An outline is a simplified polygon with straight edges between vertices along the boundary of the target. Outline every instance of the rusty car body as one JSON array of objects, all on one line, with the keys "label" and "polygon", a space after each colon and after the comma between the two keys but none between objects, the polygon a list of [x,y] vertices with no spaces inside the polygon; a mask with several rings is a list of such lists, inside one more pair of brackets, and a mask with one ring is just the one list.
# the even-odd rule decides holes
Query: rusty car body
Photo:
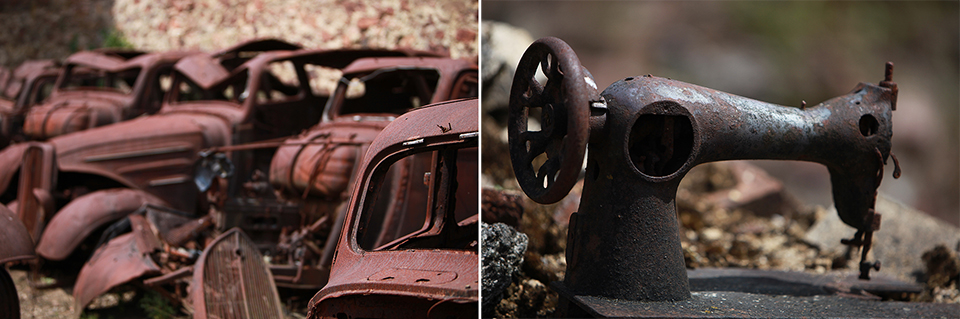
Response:
[{"label": "rusty car body", "polygon": [[[357,176],[357,163],[362,158],[374,137],[401,114],[425,104],[463,98],[477,97],[477,66],[465,60],[429,57],[389,57],[359,59],[343,70],[343,75],[326,107],[323,121],[303,134],[287,140],[278,148],[270,166],[268,178],[272,186],[280,191],[283,197],[302,205],[301,216],[307,221],[293,227],[310,226],[282,234],[273,251],[275,261],[272,267],[279,286],[315,289],[322,287],[326,281],[335,246],[344,215],[346,201],[351,195],[349,191]],[[238,225],[252,233],[256,225]],[[435,129],[447,129],[447,124],[433,123]],[[235,194],[235,200],[240,201],[242,196]]]},{"label": "rusty car body", "polygon": [[11,72],[0,72],[0,148],[7,145],[12,141],[22,140],[22,123],[24,114],[29,107],[42,102],[52,93],[54,84],[60,72],[60,63],[53,60],[27,60]]},{"label": "rusty car body", "polygon": [[[218,65],[217,60],[209,55],[195,55],[180,61],[174,66],[173,90],[162,110],[157,114],[94,129],[56,137],[48,141],[14,144],[0,152],[4,168],[0,178],[0,198],[20,213],[21,217],[43,215],[54,231],[37,243],[38,253],[46,259],[57,260],[64,259],[83,238],[82,233],[95,232],[98,228],[123,216],[145,203],[162,204],[182,211],[196,212],[202,201],[192,179],[197,154],[201,149],[291,135],[313,124],[308,120],[297,119],[293,124],[284,121],[291,113],[319,120],[325,96],[317,96],[308,88],[306,79],[290,99],[280,103],[265,103],[260,99],[245,99],[240,96],[246,89],[259,90],[264,88],[260,80],[275,78],[266,69],[271,62],[326,60],[327,55],[344,55],[344,52],[305,51],[272,51],[257,56],[230,73]],[[206,82],[211,74],[220,74],[220,81]],[[265,123],[273,120],[272,128],[281,128],[285,131],[266,129]],[[196,83],[221,86],[203,90]],[[25,154],[34,154],[31,161],[22,161]],[[207,69],[196,68],[197,62],[206,63]],[[223,91],[230,93],[234,88],[236,93],[223,97]],[[13,180],[22,180],[22,185],[13,184]],[[28,169],[17,169],[22,162]],[[42,214],[40,207],[51,210]]]},{"label": "rusty car body", "polygon": [[[343,69],[343,77],[350,78],[373,75],[367,94],[405,94],[408,109],[398,109],[395,104],[384,104],[383,112],[372,107],[340,117],[340,107],[332,102],[326,105],[333,110],[325,115],[335,120],[319,121],[320,113],[314,113],[319,124],[297,137],[275,142],[268,140],[213,147],[198,161],[195,185],[213,201],[209,215],[185,214],[194,219],[177,216],[175,208],[161,208],[162,204],[149,203],[128,218],[131,231],[144,214],[157,235],[115,237],[101,250],[109,250],[108,246],[137,247],[137,242],[151,242],[160,237],[164,250],[155,260],[169,260],[176,251],[186,249],[196,252],[204,246],[185,247],[182,234],[195,238],[203,229],[214,228],[208,233],[216,234],[228,229],[240,229],[256,250],[265,252],[271,263],[270,288],[276,284],[291,288],[319,289],[327,282],[330,264],[339,230],[333,225],[342,223],[345,209],[334,210],[330,207],[346,207],[344,200],[350,196],[341,190],[309,193],[303,198],[298,191],[294,197],[277,197],[267,182],[272,180],[264,172],[274,172],[292,158],[273,155],[291,151],[312,159],[295,165],[310,165],[317,174],[343,176],[342,184],[355,184],[356,163],[338,158],[331,160],[339,164],[316,168],[316,158],[330,158],[330,150],[343,151],[354,157],[361,157],[379,131],[400,114],[416,106],[411,96],[427,101],[444,100],[459,94],[476,94],[477,67],[470,62],[432,57],[411,57],[389,58],[360,58]],[[205,298],[184,296],[182,286],[206,284],[215,273],[199,269],[207,266],[200,263],[191,265],[195,258],[184,258],[179,269],[166,267],[162,262],[138,261],[143,251],[119,250],[108,254],[129,257],[92,259],[80,274],[74,288],[78,309],[111,287],[138,276],[160,275],[147,280],[148,285],[176,299],[188,299],[192,304],[195,316],[214,315],[206,310],[247,309],[244,303],[235,304],[222,298],[215,302],[227,308],[205,307],[212,301]],[[108,274],[95,269],[111,268],[118,259],[131,261],[140,266],[133,277],[120,271]],[[344,62],[358,55],[356,51],[326,52],[329,65],[344,66],[333,61],[336,54],[341,54]],[[400,85],[420,81],[425,74],[433,77],[425,91]],[[239,291],[228,282],[219,281],[209,291]],[[476,152],[464,157],[469,171],[476,171]],[[243,277],[234,282],[262,281],[263,276]],[[230,166],[231,175],[210,173]],[[333,101],[346,92],[345,88],[334,90]],[[384,55],[396,53],[370,51],[362,55]],[[308,116],[312,113],[300,111],[290,115]],[[181,62],[195,64],[193,57]],[[268,94],[256,94],[257,98],[264,98]],[[159,274],[154,264],[162,265]],[[211,248],[207,247],[202,253],[207,255]],[[350,81],[338,81],[344,86]],[[229,153],[229,157],[215,155]],[[101,256],[99,249],[93,256]]]},{"label": "rusty car body", "polygon": [[[406,56],[408,52],[376,50],[303,51],[264,51],[231,71],[219,63],[226,60],[207,55],[194,55],[180,60],[174,67],[170,94],[166,97],[164,106],[157,114],[53,138],[48,141],[15,144],[0,152],[6,170],[0,174],[2,198],[18,211],[22,219],[32,221],[30,226],[37,241],[36,253],[47,261],[65,260],[76,252],[76,247],[86,247],[81,256],[90,254],[90,250],[106,243],[111,237],[100,238],[106,229],[124,218],[146,205],[167,207],[193,217],[201,216],[208,211],[210,202],[194,182],[195,165],[203,149],[264,141],[292,135],[320,121],[327,94],[314,87],[308,66],[342,68],[358,57],[371,56]],[[239,171],[267,171],[274,150],[259,150],[239,152],[233,156]],[[274,225],[265,224],[264,230],[279,232]],[[77,285],[75,294],[84,295],[85,288]],[[277,65],[289,72],[270,70]],[[278,206],[268,206],[267,211],[274,211]],[[219,225],[230,224],[217,219]],[[23,169],[15,169],[22,162]]]},{"label": "rusty car body", "polygon": [[346,214],[341,234],[336,242],[336,253],[331,266],[330,281],[310,302],[309,318],[378,318],[397,317],[444,318],[475,317],[478,303],[478,152],[478,102],[474,99],[440,103],[404,114],[388,125],[372,143],[358,166],[358,175]]},{"label": "rusty car body", "polygon": [[169,76],[174,64],[180,59],[196,52],[177,51],[150,53],[112,49],[75,52],[65,60],[61,72],[47,101],[22,111],[22,134],[32,140],[42,140],[69,133],[131,119],[138,116],[157,112],[161,107],[163,97],[169,85]]}]

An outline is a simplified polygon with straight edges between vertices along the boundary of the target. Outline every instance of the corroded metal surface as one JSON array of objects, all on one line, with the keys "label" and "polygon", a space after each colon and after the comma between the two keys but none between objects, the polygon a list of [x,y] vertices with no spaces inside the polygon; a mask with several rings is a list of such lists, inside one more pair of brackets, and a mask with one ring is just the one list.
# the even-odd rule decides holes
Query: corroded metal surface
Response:
[{"label": "corroded metal surface", "polygon": [[[177,51],[158,53],[107,51],[84,51],[76,53],[66,59],[63,70],[48,101],[32,107],[26,112],[23,127],[24,134],[35,139],[43,139],[127,120],[141,115],[154,113],[160,109],[162,98],[165,93],[161,85],[161,76],[169,76],[172,67],[178,60],[196,52],[185,52]],[[127,72],[126,77],[120,75]]]},{"label": "corroded metal surface", "polygon": [[80,271],[73,289],[73,296],[75,300],[75,311],[80,312],[96,297],[123,283],[142,276],[160,274],[160,269],[150,255],[163,246],[142,215],[129,216],[132,232],[113,238],[95,252]]},{"label": "corroded metal surface", "polygon": [[202,255],[195,266],[192,295],[195,318],[283,318],[283,313],[277,290],[272,277],[264,262],[262,256],[247,236],[238,229],[231,229],[215,239]]},{"label": "corroded metal surface", "polygon": [[[477,99],[437,104],[402,115],[384,129],[364,156],[344,224],[345,228],[336,245],[337,252],[331,268],[330,282],[310,301],[309,318],[350,317],[392,317],[397,315],[419,317],[475,316],[478,298],[477,221],[477,203],[457,203],[465,198],[476,198],[476,168],[469,168],[469,163],[477,163],[476,153],[462,152],[463,158],[458,157],[456,149],[477,146]],[[402,163],[409,158],[416,162],[416,153],[438,151],[432,163],[437,166],[426,174],[419,170],[401,170],[417,183],[422,179],[433,195],[427,196],[426,220],[420,228],[383,244],[369,245],[365,223],[376,223],[379,209],[393,210],[404,204],[382,208],[377,203],[377,197],[394,184],[384,182],[392,163]],[[403,197],[405,202],[416,203],[424,198]],[[387,212],[379,217],[388,220],[391,213]],[[405,305],[401,313],[394,309],[401,304]],[[459,223],[457,215],[467,215]],[[444,122],[442,130],[436,126]]]},{"label": "corroded metal surface", "polygon": [[18,261],[35,258],[34,243],[29,233],[24,225],[17,217],[15,213],[6,208],[6,206],[0,205],[0,236],[0,267],[1,269],[8,262]]},{"label": "corroded metal surface", "polygon": [[[892,108],[897,94],[892,79],[892,64],[888,64],[882,85],[861,83],[847,94],[810,107],[787,107],[758,101],[678,81],[648,75],[624,78],[599,93],[571,49],[559,39],[547,38],[533,43],[521,60],[511,95],[510,144],[511,156],[519,183],[530,198],[548,204],[563,198],[577,178],[584,148],[589,144],[583,192],[578,212],[569,217],[566,276],[561,286],[571,296],[596,296],[620,301],[663,302],[688,300],[692,296],[681,250],[675,200],[679,182],[692,167],[707,162],[740,159],[767,159],[813,161],[828,167],[835,202],[842,221],[858,230],[850,245],[864,245],[860,277],[866,279],[870,269],[879,269],[879,264],[866,261],[872,233],[879,228],[879,215],[872,213],[885,161],[891,156]],[[540,130],[527,126],[532,109],[540,109]],[[539,67],[549,80],[542,86],[532,75]]]},{"label": "corroded metal surface", "polygon": [[[543,38],[533,43],[522,56],[515,76],[510,96],[509,144],[514,172],[524,191],[532,199],[541,203],[552,203],[561,200],[577,181],[581,169],[589,131],[589,101],[598,99],[597,89],[592,77],[581,65],[574,51],[562,40],[555,38]],[[541,130],[535,130],[528,127],[528,116],[532,108],[541,111]],[[534,159],[545,152],[548,159],[535,171],[532,166]],[[535,77],[539,68],[549,80],[544,84],[539,83]]]},{"label": "corroded metal surface", "polygon": [[278,149],[272,160],[270,175],[270,181],[273,186],[299,197],[315,196],[336,199],[345,191],[354,172],[354,168],[368,145],[389,122],[381,121],[356,122],[350,121],[341,121],[322,125],[295,138],[285,141]]},{"label": "corroded metal surface", "polygon": [[[388,116],[403,113],[411,108],[393,109],[391,105],[410,101],[403,101],[415,97],[423,105],[455,99],[477,97],[477,66],[465,60],[427,57],[383,57],[359,59],[343,68],[343,81],[358,79],[363,82],[388,73],[424,73],[420,75],[411,76],[401,75],[406,81],[399,87],[385,88],[365,94],[365,100],[369,100],[370,109],[359,112],[345,110],[345,101],[349,86],[342,82],[333,95],[334,99],[325,111],[324,120],[329,121],[348,116],[354,117],[359,113],[370,113],[365,116],[379,115]],[[426,72],[435,72],[439,78],[432,88],[427,82]],[[463,81],[464,77],[473,81]]]},{"label": "corroded metal surface", "polygon": [[0,77],[0,146],[5,146],[11,142],[18,142],[24,139],[22,135],[23,118],[28,108],[45,100],[52,89],[59,74],[60,64],[52,60],[29,60],[23,63],[10,73],[5,81]]},{"label": "corroded metal surface", "polygon": [[39,143],[29,142],[24,152],[19,184],[18,188],[24,190],[18,194],[17,200],[18,204],[17,211],[19,218],[27,228],[35,242],[39,242],[39,238],[43,231],[46,222],[54,212],[54,207],[53,199],[50,193],[56,183],[55,153],[51,145]]},{"label": "corroded metal surface", "polygon": [[[475,96],[478,88],[476,78],[477,66],[469,62],[444,58],[433,58],[414,52],[418,57],[375,57],[358,59],[344,67],[342,78],[329,103],[323,120],[309,130],[295,137],[283,141],[272,158],[269,174],[270,184],[283,192],[283,197],[299,201],[306,221],[299,230],[282,234],[278,249],[282,256],[287,256],[287,263],[297,262],[299,266],[285,266],[281,260],[276,259],[273,269],[278,285],[290,287],[320,287],[326,283],[344,218],[345,200],[351,198],[350,188],[357,182],[359,163],[376,135],[401,114],[417,107],[417,103],[438,102],[460,97]],[[377,236],[371,235],[371,244],[382,244],[396,237],[391,234],[417,218],[405,216],[401,209],[384,211],[383,225],[373,226],[380,230]],[[416,196],[405,191],[414,191],[407,187],[397,187],[389,196],[402,201],[405,196]],[[366,84],[361,96],[349,96],[348,89],[355,82]],[[425,129],[444,131],[452,123],[434,123]],[[414,126],[421,123],[409,123]]]},{"label": "corroded metal surface", "polygon": [[52,260],[61,260],[69,256],[73,251],[90,233],[104,225],[123,218],[132,213],[144,205],[148,204],[163,205],[163,201],[145,192],[132,189],[111,189],[91,193],[80,197],[71,202],[62,209],[51,219],[37,245],[37,253],[44,258]]},{"label": "corroded metal surface", "polygon": [[[71,254],[82,240],[110,224],[105,239],[122,230],[125,216],[131,221],[144,219],[163,245],[153,256],[161,269],[153,269],[118,247],[107,254],[120,256],[113,262],[142,263],[101,284],[84,283],[81,308],[91,299],[113,287],[150,274],[163,275],[148,285],[173,300],[184,298],[185,274],[204,246],[204,236],[235,226],[243,229],[249,249],[267,251],[276,263],[272,270],[281,275],[265,280],[250,277],[262,288],[275,289],[274,281],[291,287],[315,289],[326,284],[340,231],[329,226],[343,222],[336,209],[349,193],[360,160],[376,135],[406,109],[383,111],[375,107],[318,125],[328,97],[313,88],[305,66],[343,68],[352,64],[360,76],[426,71],[442,77],[433,88],[411,79],[404,92],[369,90],[375,98],[381,93],[400,93],[421,98],[411,106],[477,93],[477,66],[468,62],[434,58],[432,53],[376,50],[272,50],[285,44],[269,42],[242,44],[215,54],[199,54],[180,59],[172,68],[171,91],[159,113],[97,128],[83,127],[93,121],[84,110],[60,103],[63,112],[44,115],[48,123],[73,121],[84,131],[66,134],[35,144],[56,159],[21,171],[34,172],[24,176],[53,177],[52,182],[11,188],[18,170],[0,167],[0,195],[30,197],[32,188],[47,191],[59,207],[43,210],[35,203],[21,201],[20,210],[36,213],[58,210],[41,239],[40,254],[49,259],[61,259]],[[234,175],[224,174],[203,183],[203,190],[194,182],[201,154],[222,152],[217,160],[235,166]],[[76,68],[107,67],[138,53],[102,52],[75,57]],[[428,313],[452,313],[477,300],[475,290],[472,299],[447,298],[441,303],[426,301]],[[278,184],[291,196],[279,199],[270,187],[270,160],[287,164]],[[18,144],[0,152],[0,163],[18,164],[31,150]],[[86,281],[97,276],[107,262],[102,256],[92,259],[81,271]],[[230,280],[213,290],[218,292],[238,289],[260,296],[242,281]],[[424,131],[446,132],[463,124],[462,119],[429,125]],[[392,210],[386,229],[403,227],[401,210]],[[218,300],[203,300],[212,309],[235,300],[229,294]],[[137,240],[119,236],[97,251],[97,255],[120,240],[133,245]],[[274,73],[275,63],[295,66],[291,74]],[[476,158],[471,159],[461,169],[476,172]],[[478,177],[465,175],[464,185],[476,185]],[[315,125],[319,128],[285,141],[288,137]],[[474,198],[464,186],[454,196]],[[84,108],[110,101],[88,99]],[[219,261],[199,268],[230,266]],[[464,225],[446,229],[471,229],[469,218]],[[280,80],[285,74],[299,77],[294,81]],[[205,254],[214,254],[218,246],[208,246]],[[262,264],[262,257],[241,259]],[[458,221],[466,208],[459,208],[455,213]],[[396,236],[384,233],[381,243]],[[464,138],[475,138],[476,123],[472,124],[474,132]],[[249,302],[234,304],[248,310]],[[399,192],[390,196],[399,198],[408,194]],[[463,157],[476,157],[476,150]],[[351,64],[362,57],[366,62]]]}]

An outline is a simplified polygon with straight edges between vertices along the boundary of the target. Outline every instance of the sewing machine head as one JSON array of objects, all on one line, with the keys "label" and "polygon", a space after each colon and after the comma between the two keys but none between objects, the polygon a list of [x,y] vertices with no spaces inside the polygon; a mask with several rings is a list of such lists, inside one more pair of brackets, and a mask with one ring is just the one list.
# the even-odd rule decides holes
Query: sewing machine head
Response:
[{"label": "sewing machine head", "polygon": [[[864,246],[860,277],[867,280],[870,269],[879,269],[879,263],[865,262],[873,232],[879,228],[879,217],[873,210],[884,164],[891,155],[892,118],[898,87],[892,81],[892,63],[887,63],[886,78],[878,85],[861,83],[851,92],[813,106],[789,107],[767,103],[674,80],[645,75],[618,80],[600,93],[590,73],[580,63],[572,49],[558,38],[543,38],[533,43],[521,58],[514,80],[510,101],[509,140],[511,159],[520,186],[531,199],[541,203],[553,203],[563,198],[577,181],[589,145],[580,210],[571,216],[567,252],[567,272],[563,284],[574,293],[644,301],[679,300],[691,298],[678,233],[675,198],[680,179],[694,166],[713,161],[748,159],[800,160],[821,163],[829,169],[835,206],[843,222],[857,229],[855,238],[845,243]],[[541,129],[533,131],[527,120],[539,110]],[[538,67],[548,79],[543,85],[534,78]]]}]

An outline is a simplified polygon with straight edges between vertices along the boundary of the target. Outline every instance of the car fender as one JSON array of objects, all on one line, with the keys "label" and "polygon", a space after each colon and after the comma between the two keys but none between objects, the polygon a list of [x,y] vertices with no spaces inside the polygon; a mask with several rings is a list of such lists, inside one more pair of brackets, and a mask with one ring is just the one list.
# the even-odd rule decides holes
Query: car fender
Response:
[{"label": "car fender", "polygon": [[0,205],[0,229],[4,230],[0,232],[0,261],[0,265],[9,262],[30,259],[37,257],[33,249],[34,243],[26,228],[13,212],[3,205]]},{"label": "car fender", "polygon": [[124,217],[134,212],[145,204],[150,204],[166,206],[166,203],[154,196],[140,190],[119,188],[96,191],[79,197],[66,205],[58,212],[53,217],[40,238],[36,251],[41,257],[51,260],[62,260],[69,256],[78,245],[93,231],[101,226]]},{"label": "car fender", "polygon": [[160,274],[160,268],[149,255],[161,247],[161,243],[157,235],[152,230],[146,219],[140,215],[130,215],[132,232],[121,235],[112,239],[96,250],[89,260],[85,263],[77,277],[73,290],[73,294],[75,302],[75,310],[79,313],[94,299],[98,296],[109,291],[113,288],[141,276],[152,274]]}]

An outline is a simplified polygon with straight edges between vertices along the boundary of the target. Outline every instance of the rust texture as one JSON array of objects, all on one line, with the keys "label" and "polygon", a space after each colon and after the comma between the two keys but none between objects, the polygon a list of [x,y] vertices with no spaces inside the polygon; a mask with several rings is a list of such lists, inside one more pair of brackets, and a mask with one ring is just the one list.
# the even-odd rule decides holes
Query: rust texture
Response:
[{"label": "rust texture", "polygon": [[79,274],[73,288],[73,294],[75,301],[75,309],[78,313],[96,297],[123,283],[145,275],[155,275],[160,273],[160,268],[153,260],[150,255],[161,247],[161,243],[144,217],[140,215],[130,215],[130,221],[132,232],[118,236],[112,239],[94,253],[84,265]]},{"label": "rust texture", "polygon": [[[768,159],[809,161],[824,164],[830,172],[834,201],[842,221],[858,230],[850,244],[863,246],[860,277],[867,280],[870,269],[878,269],[880,264],[866,261],[872,233],[879,228],[879,217],[873,210],[885,162],[891,156],[892,112],[896,94],[889,63],[882,85],[859,83],[851,92],[816,105],[799,108],[776,105],[673,80],[646,75],[625,78],[612,84],[600,94],[588,71],[581,66],[573,50],[558,38],[544,38],[532,43],[520,61],[511,92],[509,130],[511,157],[516,176],[525,193],[539,203],[554,203],[566,195],[577,180],[587,143],[589,147],[580,209],[569,218],[566,275],[560,290],[576,296],[597,296],[626,301],[679,301],[691,299],[690,286],[681,250],[675,200],[679,182],[692,167],[707,162],[741,159]],[[528,126],[528,120],[539,112],[540,129]],[[539,67],[547,77],[543,85],[533,77]]]},{"label": "rust texture", "polygon": [[17,211],[20,219],[27,228],[35,242],[38,242],[46,222],[53,213],[54,203],[50,192],[56,182],[55,153],[50,145],[30,142],[26,144],[23,156],[20,179],[19,188],[23,190],[17,198]]},{"label": "rust texture", "polygon": [[[91,257],[81,268],[73,291],[78,312],[98,296],[129,282],[157,291],[165,298],[195,311],[197,317],[282,317],[277,286],[316,290],[327,284],[354,185],[364,182],[359,167],[376,137],[396,119],[405,130],[392,129],[394,134],[422,131],[427,143],[411,143],[407,149],[426,147],[458,149],[446,144],[467,145],[466,150],[401,161],[415,169],[393,174],[407,186],[386,187],[383,197],[392,200],[363,242],[380,246],[403,241],[461,248],[427,250],[410,258],[398,250],[382,254],[415,265],[411,268],[375,270],[431,289],[423,293],[393,295],[394,285],[376,291],[382,305],[416,303],[415,312],[431,316],[457,315],[477,306],[476,253],[461,247],[476,247],[476,188],[478,177],[456,171],[476,172],[477,101],[433,108],[426,105],[454,99],[476,97],[478,90],[477,65],[420,50],[303,50],[297,45],[269,38],[246,42],[212,53],[186,52],[154,53],[114,50],[98,50],[74,54],[54,74],[53,95],[42,104],[20,107],[20,136],[0,153],[0,200],[9,204],[16,222],[26,235],[30,259],[35,255],[50,261]],[[19,73],[0,72],[0,89],[22,78]],[[323,85],[324,75],[341,73],[331,93]],[[426,109],[417,114],[441,114],[421,118],[402,115],[413,109]],[[427,217],[430,201],[440,201],[436,210],[438,216]],[[458,206],[449,200],[454,198],[474,199]],[[365,295],[351,295],[343,298],[363,302]],[[461,177],[431,179],[429,173]],[[427,257],[430,265],[415,266]],[[428,285],[414,279],[432,279]],[[5,102],[3,111],[16,105]],[[437,270],[440,277],[425,277]],[[384,312],[391,308],[366,308]]]},{"label": "rust texture", "polygon": [[100,50],[78,52],[67,58],[50,96],[44,103],[30,107],[24,114],[23,125],[23,134],[32,139],[46,139],[56,136],[131,119],[142,114],[152,114],[159,110],[166,90],[162,82],[163,77],[169,77],[173,64],[182,58],[197,52],[179,52],[147,53],[132,51]]},{"label": "rust texture", "polygon": [[[478,302],[477,209],[477,138],[478,132],[477,99],[437,104],[402,115],[385,128],[371,145],[359,166],[358,181],[354,187],[344,224],[344,230],[336,245],[336,256],[331,267],[330,281],[310,302],[309,318],[366,317],[475,317]],[[404,216],[420,223],[390,224],[391,217]],[[386,196],[399,191],[408,194],[399,202]],[[428,184],[426,193],[418,193],[416,184]],[[372,224],[381,227],[380,231],[371,230]],[[437,129],[437,123],[442,123],[446,130]],[[385,201],[393,205],[382,206]]]},{"label": "rust texture", "polygon": [[51,219],[37,245],[37,253],[44,258],[51,260],[62,260],[68,257],[74,250],[90,233],[99,228],[127,216],[136,211],[145,204],[163,204],[162,201],[151,195],[142,191],[131,189],[110,189],[90,193],[80,197],[69,203]]},{"label": "rust texture", "polygon": [[4,265],[9,262],[31,259],[36,257],[33,247],[34,243],[27,229],[17,217],[17,215],[5,206],[0,205],[0,227],[3,231],[0,234],[0,240],[3,244],[0,247],[0,265]]},{"label": "rust texture", "polygon": [[[326,284],[345,216],[345,199],[351,198],[352,185],[362,180],[357,169],[375,137],[401,114],[420,105],[466,97],[475,97],[477,88],[477,66],[466,61],[423,56],[419,57],[386,57],[358,59],[343,69],[343,76],[328,104],[322,121],[307,131],[282,142],[273,156],[268,174],[270,185],[282,192],[283,197],[298,201],[301,205],[301,218],[305,219],[299,230],[282,234],[276,246],[279,257],[283,256],[286,261],[277,260],[272,267],[278,284],[286,287],[319,288]],[[378,238],[391,238],[389,229],[397,229],[405,216],[397,211],[389,211]],[[347,97],[350,83],[364,83],[364,90],[361,96]],[[403,188],[397,188],[392,195],[402,199],[418,201],[412,195],[406,195]],[[434,123],[430,129],[439,131]],[[413,127],[421,123],[408,123]],[[443,123],[445,128],[452,123]]]},{"label": "rust texture", "polygon": [[263,262],[263,258],[251,240],[239,229],[234,228],[216,238],[199,258],[193,275],[195,286],[192,293],[195,309],[194,318],[200,319],[209,318],[283,318],[283,313],[277,290],[269,271]]},{"label": "rust texture", "polygon": [[27,60],[11,72],[0,72],[0,146],[5,146],[11,142],[24,141],[22,130],[24,113],[32,106],[43,102],[52,91],[55,82],[59,74],[61,65],[57,62],[52,60]]},{"label": "rust texture", "polygon": [[[352,187],[361,181],[358,168],[375,137],[394,120],[403,119],[403,126],[422,126],[401,114],[427,104],[477,95],[477,66],[469,62],[438,57],[430,52],[373,50],[292,50],[297,46],[270,39],[248,42],[212,54],[200,53],[184,56],[170,66],[169,86],[180,89],[168,91],[158,112],[115,124],[62,134],[46,141],[14,144],[0,152],[0,183],[0,197],[24,216],[34,216],[38,236],[37,255],[50,260],[62,260],[70,256],[84,257],[92,248],[93,256],[80,271],[75,291],[78,312],[97,296],[123,284],[140,281],[169,300],[188,303],[187,307],[217,318],[224,314],[251,314],[261,308],[277,309],[252,298],[278,286],[316,290],[327,284]],[[384,197],[422,209],[409,220],[404,209],[389,209],[373,237],[379,246],[401,237],[401,231],[430,224],[421,237],[437,236],[452,245],[477,244],[475,231],[469,236],[477,220],[467,209],[477,206],[476,200],[429,220],[424,215],[427,200],[442,198],[477,198],[475,187],[455,187],[456,181],[446,178],[438,189],[448,190],[425,198],[425,186],[390,188]],[[456,291],[436,302],[445,291],[406,297],[420,300],[427,314],[457,314],[476,302],[476,279],[457,274],[476,273],[476,254],[461,253],[435,261],[453,268],[432,267],[465,280],[473,280],[464,300]],[[431,133],[473,141],[473,149],[464,151],[460,159],[437,160],[428,156],[403,162],[429,168],[436,160],[456,177],[455,161],[467,172],[477,172],[476,123],[465,125],[463,118],[441,118],[422,129]],[[100,51],[73,58],[75,72],[103,68],[122,71],[120,60],[141,57],[144,53]],[[343,77],[331,96],[313,86],[316,68],[342,69]],[[425,185],[432,180],[421,175],[406,177],[406,184]],[[463,174],[462,185],[475,186],[479,177]],[[230,239],[209,240],[233,227]],[[227,280],[217,276],[237,274],[227,269],[240,269],[240,277]],[[100,236],[100,244],[90,247],[80,244]],[[236,259],[216,252],[229,245],[237,246],[226,250]],[[244,271],[264,269],[266,277]],[[473,100],[471,118],[475,123],[477,107]],[[359,95],[346,89],[360,84]],[[462,270],[464,257],[473,261]],[[423,241],[412,235],[406,240]]]}]

